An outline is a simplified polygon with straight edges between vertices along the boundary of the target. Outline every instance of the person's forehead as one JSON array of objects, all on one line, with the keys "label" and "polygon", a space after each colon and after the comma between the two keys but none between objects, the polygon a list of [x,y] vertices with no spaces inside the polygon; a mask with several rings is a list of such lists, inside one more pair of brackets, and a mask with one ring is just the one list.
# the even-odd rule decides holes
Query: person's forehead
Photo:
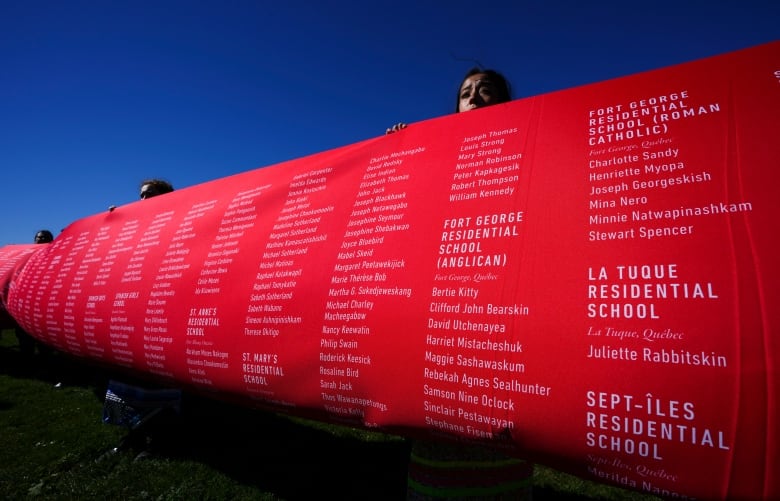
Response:
[{"label": "person's forehead", "polygon": [[492,85],[492,82],[489,76],[483,73],[477,73],[466,78],[463,83],[462,88],[479,84],[485,84]]}]

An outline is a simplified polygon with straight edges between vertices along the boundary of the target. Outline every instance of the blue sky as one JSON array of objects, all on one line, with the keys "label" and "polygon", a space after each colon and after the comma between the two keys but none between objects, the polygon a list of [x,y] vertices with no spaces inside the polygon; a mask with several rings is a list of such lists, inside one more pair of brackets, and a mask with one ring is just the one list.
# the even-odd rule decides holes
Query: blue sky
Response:
[{"label": "blue sky", "polygon": [[685,0],[623,1],[550,0],[505,2],[449,1],[284,1],[80,1],[0,0],[0,162],[4,207],[0,232],[0,244],[31,243],[36,230],[46,228],[56,233],[75,220],[136,200],[141,179],[161,176],[180,188],[350,144],[383,134],[396,121],[415,122],[451,113],[459,80],[475,61],[506,74],[518,99],[677,64],[774,41],[780,38],[780,1]]}]

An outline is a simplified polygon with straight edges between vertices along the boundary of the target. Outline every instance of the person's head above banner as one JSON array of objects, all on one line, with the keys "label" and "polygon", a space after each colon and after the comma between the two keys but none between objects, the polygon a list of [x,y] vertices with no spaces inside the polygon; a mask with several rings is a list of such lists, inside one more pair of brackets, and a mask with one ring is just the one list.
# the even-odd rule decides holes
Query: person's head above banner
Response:
[{"label": "person's head above banner", "polygon": [[[494,70],[475,67],[468,71],[459,86],[456,98],[455,113],[464,112],[484,107],[511,101],[511,89],[508,81],[503,75]],[[391,127],[387,128],[385,134],[395,133],[407,127],[407,123],[399,122]]]},{"label": "person's head above banner", "polygon": [[148,179],[143,181],[140,186],[140,199],[146,199],[175,191],[172,184],[167,181],[160,179]]},{"label": "person's head above banner", "polygon": [[35,244],[49,243],[53,241],[53,234],[48,230],[42,229],[44,230],[40,230],[35,234],[34,241]]},{"label": "person's head above banner", "polygon": [[493,70],[483,70],[479,68],[472,68],[466,75],[460,85],[456,102],[455,113],[464,112],[484,107],[507,102],[511,100],[511,92],[510,87],[506,79],[499,73]]}]

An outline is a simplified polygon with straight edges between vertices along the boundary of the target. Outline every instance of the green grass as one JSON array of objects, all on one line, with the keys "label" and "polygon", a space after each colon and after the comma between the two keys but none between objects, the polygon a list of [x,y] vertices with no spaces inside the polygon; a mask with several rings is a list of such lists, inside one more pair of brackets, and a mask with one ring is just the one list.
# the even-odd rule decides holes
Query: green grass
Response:
[{"label": "green grass", "polygon": [[[274,414],[185,394],[181,415],[172,415],[150,431],[151,441],[148,446],[130,445],[112,453],[126,435],[126,429],[102,423],[102,399],[111,373],[57,353],[47,359],[38,355],[26,360],[19,351],[12,330],[0,334],[0,496],[4,499],[77,499],[156,500],[203,499],[302,500],[332,498],[342,500],[404,500],[409,441],[401,437]],[[650,500],[655,498],[584,480],[537,465],[534,477],[534,501],[568,499]],[[153,455],[138,460],[138,453],[148,448]]]}]

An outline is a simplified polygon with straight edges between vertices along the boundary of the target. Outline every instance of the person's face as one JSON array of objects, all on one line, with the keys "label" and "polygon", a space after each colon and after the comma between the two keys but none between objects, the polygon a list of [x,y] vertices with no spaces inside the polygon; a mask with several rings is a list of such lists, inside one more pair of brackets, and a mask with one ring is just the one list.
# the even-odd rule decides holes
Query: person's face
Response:
[{"label": "person's face", "polygon": [[50,242],[50,240],[47,235],[41,232],[37,232],[33,241],[37,244]]},{"label": "person's face", "polygon": [[459,112],[464,112],[494,104],[497,104],[498,94],[495,83],[491,81],[490,77],[482,73],[478,73],[467,77],[461,85],[459,103]]},{"label": "person's face", "polygon": [[159,194],[158,190],[154,186],[150,184],[144,184],[140,190],[140,198],[145,199],[153,197]]}]

